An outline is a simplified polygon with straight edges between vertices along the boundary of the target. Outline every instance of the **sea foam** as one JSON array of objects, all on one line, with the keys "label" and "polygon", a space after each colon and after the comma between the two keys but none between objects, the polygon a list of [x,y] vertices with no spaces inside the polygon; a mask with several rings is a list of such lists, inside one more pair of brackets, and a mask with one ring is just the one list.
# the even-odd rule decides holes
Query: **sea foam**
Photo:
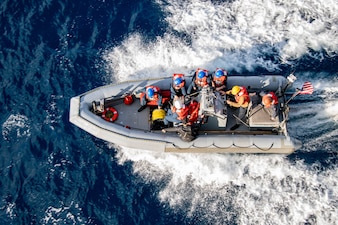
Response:
[{"label": "sea foam", "polygon": [[[321,61],[322,54],[311,54],[314,50],[332,56],[338,53],[338,36],[337,31],[338,5],[333,1],[316,1],[308,0],[299,2],[242,0],[213,4],[209,1],[175,1],[165,2],[158,0],[157,3],[168,16],[164,19],[169,23],[168,31],[162,36],[153,41],[146,41],[139,33],[131,33],[120,45],[107,50],[103,56],[112,81],[122,81],[136,79],[169,76],[175,72],[188,73],[193,69],[200,67],[212,70],[220,66],[234,72],[253,71],[260,67],[270,71],[278,71],[281,63],[292,64],[292,60],[307,56]],[[153,182],[162,187],[158,194],[158,199],[164,204],[168,204],[174,210],[185,213],[189,219],[198,219],[199,223],[220,224],[334,224],[338,219],[338,185],[337,181],[338,173],[335,164],[324,168],[316,160],[311,164],[306,163],[301,157],[293,160],[281,155],[233,155],[211,154],[168,154],[118,148],[117,155],[120,165],[132,160],[134,173],[139,175],[147,182]],[[306,144],[301,151],[315,151],[318,146],[317,142],[337,137],[337,132],[323,129],[324,135],[314,139],[310,133],[330,124],[336,124],[337,99],[334,87],[324,85],[325,80],[313,80],[316,98],[323,99],[331,95],[336,97],[322,101],[318,100],[311,102],[305,100],[292,106],[290,115],[293,125],[289,126],[291,136],[301,137]],[[295,83],[300,87],[305,80],[317,74],[311,73],[304,76]],[[188,35],[190,43],[177,36],[175,32]],[[326,149],[324,144],[324,152],[329,152],[333,149]],[[317,109],[323,109],[324,113],[319,113]]]}]

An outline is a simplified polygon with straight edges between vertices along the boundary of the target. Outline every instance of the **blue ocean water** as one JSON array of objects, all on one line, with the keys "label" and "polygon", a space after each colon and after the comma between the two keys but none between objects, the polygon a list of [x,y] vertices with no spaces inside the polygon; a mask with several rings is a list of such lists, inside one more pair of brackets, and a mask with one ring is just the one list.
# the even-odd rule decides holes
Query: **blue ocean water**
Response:
[{"label": "blue ocean water", "polygon": [[[338,220],[338,72],[338,5],[336,1],[291,1],[286,3],[276,0],[199,1],[162,0],[122,1],[97,0],[93,1],[44,0],[16,1],[5,0],[0,3],[0,29],[2,33],[0,56],[0,104],[1,139],[0,144],[0,224],[336,224]],[[98,139],[69,123],[69,98],[96,87],[113,82],[144,77],[162,77],[177,71],[186,72],[198,67],[211,69],[223,66],[232,74],[289,73],[294,71],[298,78],[295,85],[301,86],[304,81],[311,81],[316,89],[313,95],[298,96],[290,105],[289,132],[291,137],[302,141],[302,148],[289,156],[271,155],[230,155],[158,154],[122,148]]]}]

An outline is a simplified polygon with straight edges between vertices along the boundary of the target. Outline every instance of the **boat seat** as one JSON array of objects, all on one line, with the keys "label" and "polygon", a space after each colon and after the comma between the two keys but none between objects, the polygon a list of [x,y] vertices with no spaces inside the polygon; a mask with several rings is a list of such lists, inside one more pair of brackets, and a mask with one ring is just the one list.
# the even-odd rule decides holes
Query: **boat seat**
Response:
[{"label": "boat seat", "polygon": [[268,111],[261,105],[258,105],[254,108],[249,109],[248,116],[248,121],[250,128],[268,128],[279,127],[279,120],[277,119],[274,121],[269,118],[271,117]]},{"label": "boat seat", "polygon": [[[162,98],[162,104],[164,104],[168,102],[169,102],[171,94],[170,90],[162,90],[160,91]],[[151,106],[157,106],[157,101],[155,100],[153,100],[146,103],[148,104],[146,105]]]}]

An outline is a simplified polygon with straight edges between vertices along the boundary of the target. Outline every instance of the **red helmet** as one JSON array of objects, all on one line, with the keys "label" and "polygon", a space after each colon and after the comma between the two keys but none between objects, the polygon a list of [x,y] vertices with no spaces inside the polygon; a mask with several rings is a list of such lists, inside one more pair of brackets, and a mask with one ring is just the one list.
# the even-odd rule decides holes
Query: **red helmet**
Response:
[{"label": "red helmet", "polygon": [[124,104],[129,105],[133,103],[133,99],[132,95],[128,95],[124,97]]}]

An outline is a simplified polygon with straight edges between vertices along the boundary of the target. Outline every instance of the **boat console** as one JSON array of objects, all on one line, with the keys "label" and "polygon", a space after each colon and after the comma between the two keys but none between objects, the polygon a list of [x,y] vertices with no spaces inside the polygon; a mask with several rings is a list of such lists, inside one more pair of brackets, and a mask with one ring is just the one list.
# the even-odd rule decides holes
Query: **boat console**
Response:
[{"label": "boat console", "polygon": [[209,87],[204,87],[201,91],[198,101],[200,102],[200,108],[199,115],[211,116],[218,117],[224,119],[226,119],[226,109],[225,104],[226,98],[225,94],[223,97],[219,92],[214,92],[212,88],[208,86]]}]

